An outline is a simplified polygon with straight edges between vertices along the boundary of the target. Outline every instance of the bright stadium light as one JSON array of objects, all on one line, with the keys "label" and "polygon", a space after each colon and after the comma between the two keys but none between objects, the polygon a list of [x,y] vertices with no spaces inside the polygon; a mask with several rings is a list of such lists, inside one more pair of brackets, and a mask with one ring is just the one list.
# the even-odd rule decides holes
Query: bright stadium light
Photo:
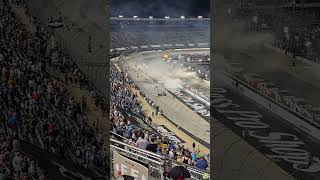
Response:
[{"label": "bright stadium light", "polygon": [[209,75],[205,74],[205,78],[206,77]]},{"label": "bright stadium light", "polygon": [[190,69],[191,69],[190,65],[189,68]]},{"label": "bright stadium light", "polygon": [[199,70],[199,74],[201,74],[201,70]]},{"label": "bright stadium light", "polygon": [[122,18],[123,18],[123,15],[120,15],[117,17]]},{"label": "bright stadium light", "polygon": [[138,18],[138,16],[133,16],[133,18]]},{"label": "bright stadium light", "polygon": [[169,16],[165,16],[165,19],[169,19],[170,17]]},{"label": "bright stadium light", "polygon": [[202,16],[198,16],[199,20],[200,19],[204,18]]},{"label": "bright stadium light", "polygon": [[149,19],[153,19],[153,16],[149,16]]},{"label": "bright stadium light", "polygon": [[185,16],[181,16],[181,19],[185,19]]}]

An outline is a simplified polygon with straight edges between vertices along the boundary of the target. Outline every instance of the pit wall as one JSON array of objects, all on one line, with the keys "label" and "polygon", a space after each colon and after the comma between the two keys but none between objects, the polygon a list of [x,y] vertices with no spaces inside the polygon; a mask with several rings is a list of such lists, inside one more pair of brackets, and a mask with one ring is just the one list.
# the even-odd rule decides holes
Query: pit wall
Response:
[{"label": "pit wall", "polygon": [[178,44],[165,44],[149,45],[133,46],[116,48],[110,49],[110,52],[113,53],[134,52],[137,51],[142,51],[161,50],[185,50],[194,48],[198,49],[202,48],[206,51],[209,47],[210,49],[210,43],[208,43],[204,42],[204,43],[182,44],[184,43]]},{"label": "pit wall", "polygon": [[[288,110],[287,110],[285,106],[279,104],[270,98],[266,96],[261,94],[241,80],[234,77],[229,74],[223,73],[216,73],[215,76],[220,79],[224,82],[230,87],[232,88],[239,93],[240,93],[256,103],[257,104],[267,109],[278,116],[285,120],[289,123],[293,125],[298,129],[303,132],[309,135],[318,141],[320,141],[320,130],[306,122],[302,117],[299,117]],[[236,82],[238,82],[238,86],[237,91],[236,88]]]}]

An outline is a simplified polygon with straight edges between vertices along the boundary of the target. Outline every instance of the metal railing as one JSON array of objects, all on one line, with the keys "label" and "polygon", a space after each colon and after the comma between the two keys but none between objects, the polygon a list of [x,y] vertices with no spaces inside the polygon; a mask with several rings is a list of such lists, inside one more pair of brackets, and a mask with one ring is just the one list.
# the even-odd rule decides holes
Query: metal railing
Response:
[{"label": "metal railing", "polygon": [[[190,172],[191,178],[189,179],[196,180],[200,180],[204,179],[202,178],[206,172],[195,168],[186,164],[179,163],[172,159],[167,158],[169,157],[159,155],[152,152],[141,149],[116,140],[111,138],[110,141],[111,145],[110,146],[110,152],[116,151],[123,155],[124,155],[135,160],[144,164],[148,164],[149,174],[149,179],[164,179],[164,174],[168,168],[170,168],[176,166],[183,166]],[[111,161],[113,165],[113,157],[111,152]],[[113,167],[111,167],[112,172],[113,171]],[[209,176],[211,175],[208,172]]]},{"label": "metal railing", "polygon": [[164,166],[163,168],[164,160],[159,155],[150,153],[150,152],[137,148],[116,140],[112,139],[110,139],[110,144],[111,142],[110,149],[111,161],[112,165],[110,169],[112,173],[113,171],[113,151],[117,151],[119,153],[135,160],[142,163],[147,164],[148,164],[149,174],[149,179],[164,179],[163,174],[164,176]]}]

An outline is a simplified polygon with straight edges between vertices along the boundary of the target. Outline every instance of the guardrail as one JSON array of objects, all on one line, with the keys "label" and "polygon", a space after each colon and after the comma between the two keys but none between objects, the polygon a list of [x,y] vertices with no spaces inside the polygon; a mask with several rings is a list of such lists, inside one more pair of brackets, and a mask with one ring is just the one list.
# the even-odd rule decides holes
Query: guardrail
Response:
[{"label": "guardrail", "polygon": [[[203,176],[206,172],[200,170],[188,165],[179,163],[174,160],[168,158],[145,150],[141,149],[116,140],[114,139],[110,139],[111,144],[110,147],[110,152],[116,151],[124,155],[144,164],[148,164],[149,172],[149,177],[152,179],[164,179],[163,175],[167,170],[167,169],[175,166],[182,165],[190,172],[192,180],[201,180]],[[111,161],[113,164],[113,158],[111,153]],[[113,167],[110,168],[113,170]],[[211,175],[208,172],[209,176]]]},{"label": "guardrail", "polygon": [[127,52],[143,51],[158,50],[163,50],[176,49],[195,48],[210,48],[210,43],[206,42],[202,42],[204,43],[200,43],[174,44],[169,44],[147,45],[135,46],[121,47],[110,49],[111,54],[112,53]]},{"label": "guardrail", "polygon": [[[315,60],[309,59],[303,57],[298,55],[299,56],[297,56],[294,58],[302,62],[311,66],[319,66],[320,62]],[[265,47],[277,52],[283,54],[285,54],[285,50],[282,49],[271,44],[265,43],[267,44],[264,44]],[[290,56],[292,56],[294,55],[290,52],[288,52],[286,53]]]},{"label": "guardrail", "polygon": [[297,114],[295,114],[288,109],[288,108],[283,105],[278,103],[274,100],[267,96],[258,92],[253,88],[251,87],[241,80],[228,74],[220,73],[216,73],[218,78],[222,79],[225,83],[231,87],[236,88],[236,84],[238,83],[238,91],[244,95],[258,104],[269,110],[280,117],[288,122],[293,125],[300,130],[309,135],[318,141],[320,141],[320,129],[316,128],[316,127],[309,124],[307,120]]},{"label": "guardrail", "polygon": [[[110,139],[110,144],[111,142],[110,148],[110,152],[116,151],[139,162],[146,164],[148,164],[149,176],[152,179],[164,179],[163,174],[164,176],[164,169],[163,164],[164,166],[164,161],[160,156],[135,147],[113,139]],[[111,159],[112,165],[111,169],[113,172],[113,153],[109,153],[111,154]]]}]

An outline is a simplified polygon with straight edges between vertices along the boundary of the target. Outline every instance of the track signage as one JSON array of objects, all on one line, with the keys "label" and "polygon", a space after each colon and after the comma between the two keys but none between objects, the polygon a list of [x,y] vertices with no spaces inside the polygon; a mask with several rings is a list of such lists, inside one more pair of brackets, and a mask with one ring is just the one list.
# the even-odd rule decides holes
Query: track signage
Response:
[{"label": "track signage", "polygon": [[223,88],[213,88],[211,95],[211,106],[215,108],[217,112],[221,114],[234,125],[246,131],[246,136],[253,138],[260,144],[262,144],[267,150],[265,155],[275,161],[279,160],[288,164],[294,169],[305,173],[320,173],[320,158],[313,155],[306,149],[306,144],[299,139],[296,135],[284,132],[272,132],[270,125],[261,120],[265,117],[258,112],[254,111],[246,110],[242,110],[242,107],[231,100],[225,97],[225,95],[228,91]]},{"label": "track signage", "polygon": [[125,157],[118,153],[119,152],[114,151],[113,153],[114,165],[114,175],[116,178],[123,175],[127,175],[133,177],[134,177],[135,180],[148,180],[148,168],[137,162],[129,159]]}]

